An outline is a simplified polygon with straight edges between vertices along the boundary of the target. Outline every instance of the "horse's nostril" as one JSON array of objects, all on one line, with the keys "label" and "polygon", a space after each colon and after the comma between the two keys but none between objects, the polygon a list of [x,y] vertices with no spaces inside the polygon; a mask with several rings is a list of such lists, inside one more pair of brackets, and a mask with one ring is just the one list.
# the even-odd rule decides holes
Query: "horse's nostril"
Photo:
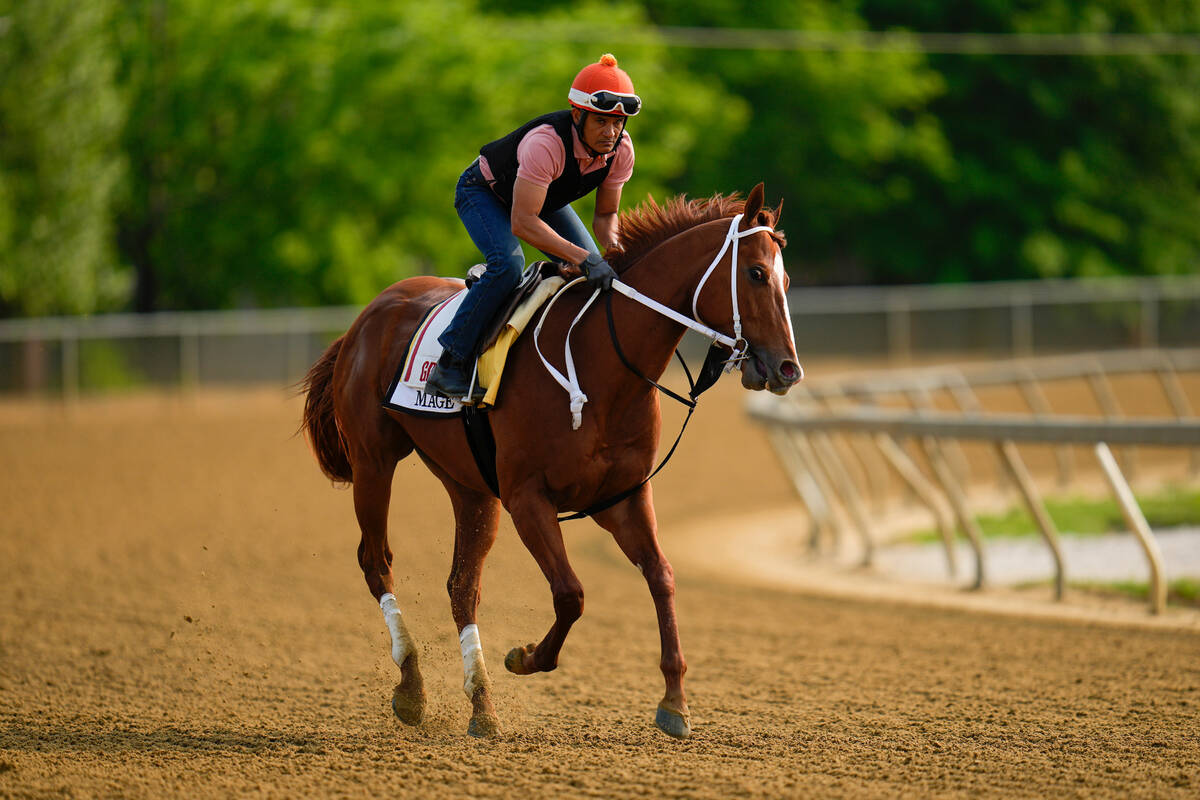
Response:
[{"label": "horse's nostril", "polygon": [[795,381],[799,379],[800,374],[798,366],[794,362],[786,361],[780,366],[780,373],[783,378],[789,381]]}]

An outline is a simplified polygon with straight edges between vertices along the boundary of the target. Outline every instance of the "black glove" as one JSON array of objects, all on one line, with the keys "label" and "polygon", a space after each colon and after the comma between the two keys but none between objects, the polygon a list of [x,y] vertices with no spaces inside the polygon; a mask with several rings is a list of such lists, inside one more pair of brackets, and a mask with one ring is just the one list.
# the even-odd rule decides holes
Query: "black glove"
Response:
[{"label": "black glove", "polygon": [[579,266],[591,287],[606,291],[611,289],[612,281],[617,278],[617,274],[608,262],[595,252],[590,252],[588,256]]}]

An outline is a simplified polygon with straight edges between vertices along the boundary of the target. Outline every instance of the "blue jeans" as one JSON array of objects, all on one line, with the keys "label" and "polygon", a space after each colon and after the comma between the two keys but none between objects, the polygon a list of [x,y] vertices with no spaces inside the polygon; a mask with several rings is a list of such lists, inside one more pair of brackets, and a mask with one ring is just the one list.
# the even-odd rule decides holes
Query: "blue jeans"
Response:
[{"label": "blue jeans", "polygon": [[[455,207],[472,240],[483,254],[486,262],[486,271],[481,279],[473,285],[462,302],[454,318],[438,340],[454,359],[465,361],[473,358],[484,328],[517,286],[524,268],[524,258],[520,241],[511,231],[511,210],[490,188],[476,161],[463,172],[456,186]],[[599,252],[591,236],[575,211],[569,205],[557,210],[543,213],[539,216],[559,235],[577,245],[594,252]]]}]

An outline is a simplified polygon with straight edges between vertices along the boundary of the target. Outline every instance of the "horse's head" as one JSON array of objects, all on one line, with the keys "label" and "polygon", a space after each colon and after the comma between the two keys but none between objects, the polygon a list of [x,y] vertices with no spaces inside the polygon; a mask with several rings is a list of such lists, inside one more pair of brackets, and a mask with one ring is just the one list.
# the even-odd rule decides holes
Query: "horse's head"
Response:
[{"label": "horse's head", "polygon": [[[767,389],[781,395],[804,376],[797,359],[792,324],[786,296],[790,281],[783,264],[782,249],[785,243],[782,233],[774,230],[779,211],[765,208],[763,184],[759,183],[748,195],[737,231],[738,238],[730,243],[704,289],[696,299],[696,310],[701,318],[738,337],[735,315],[740,316],[740,335],[747,347],[741,366],[743,387],[754,390]],[[736,251],[736,270],[730,282],[730,265]]]}]

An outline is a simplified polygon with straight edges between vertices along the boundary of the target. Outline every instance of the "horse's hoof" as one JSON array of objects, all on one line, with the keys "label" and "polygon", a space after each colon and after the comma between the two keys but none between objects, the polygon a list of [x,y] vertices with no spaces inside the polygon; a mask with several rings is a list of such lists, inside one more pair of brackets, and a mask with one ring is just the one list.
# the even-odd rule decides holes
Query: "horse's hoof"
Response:
[{"label": "horse's hoof", "polygon": [[392,705],[393,710],[397,718],[402,722],[413,727],[420,724],[423,719],[426,705],[426,700],[423,689],[414,694],[406,690],[403,684],[397,684],[394,690]]},{"label": "horse's hoof", "polygon": [[532,654],[537,646],[531,643],[523,647],[518,647],[514,648],[506,655],[504,663],[507,670],[518,675],[524,675],[531,674],[535,671],[526,667],[524,658],[526,654]]},{"label": "horse's hoof", "polygon": [[476,714],[470,721],[468,728],[468,734],[473,737],[487,739],[494,738],[500,734],[500,726],[498,718],[493,714]]},{"label": "horse's hoof", "polygon": [[686,715],[659,705],[656,714],[655,723],[658,728],[668,735],[678,739],[685,739],[689,737],[691,732],[690,717]]}]

